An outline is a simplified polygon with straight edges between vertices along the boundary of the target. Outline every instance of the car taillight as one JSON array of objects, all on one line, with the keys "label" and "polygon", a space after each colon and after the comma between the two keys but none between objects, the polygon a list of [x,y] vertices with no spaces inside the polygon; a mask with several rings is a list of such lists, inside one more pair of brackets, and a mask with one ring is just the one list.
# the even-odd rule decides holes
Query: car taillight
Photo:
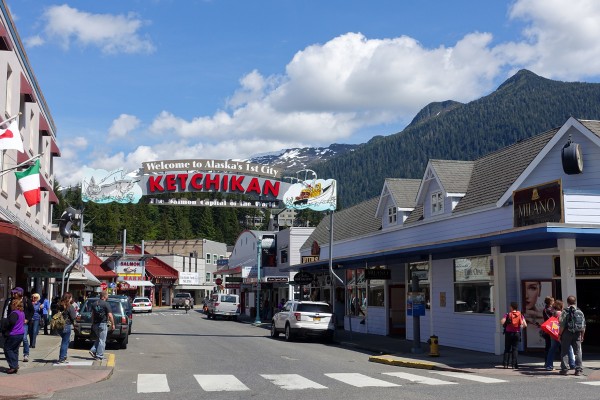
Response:
[{"label": "car taillight", "polygon": [[122,324],[127,324],[128,322],[127,318],[126,316],[122,316],[121,321]]},{"label": "car taillight", "polygon": [[300,321],[301,319],[301,313],[294,313],[294,315],[297,321]]},{"label": "car taillight", "polygon": [[220,303],[217,302],[213,304],[215,305],[213,306],[218,307]]},{"label": "car taillight", "polygon": [[135,303],[131,306],[135,307],[139,305],[138,304]]},{"label": "car taillight", "polygon": [[76,320],[76,322],[80,322],[81,320],[81,316],[79,315],[77,315]]}]

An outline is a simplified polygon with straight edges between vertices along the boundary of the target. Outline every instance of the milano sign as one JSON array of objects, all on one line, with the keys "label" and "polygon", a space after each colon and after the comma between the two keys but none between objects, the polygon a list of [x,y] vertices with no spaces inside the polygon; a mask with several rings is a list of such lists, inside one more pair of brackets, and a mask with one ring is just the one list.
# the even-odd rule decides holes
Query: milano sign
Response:
[{"label": "milano sign", "polygon": [[[149,199],[151,204],[187,205],[198,206],[276,208],[309,209],[320,211],[336,210],[336,180],[317,179],[312,170],[312,179],[297,180],[290,182],[281,181],[281,171],[270,166],[230,160],[208,160],[176,160],[145,162],[139,170],[127,174],[121,169],[112,171],[85,169],[82,184],[82,200],[100,203],[136,203],[144,196],[184,193],[219,193],[225,195],[220,199],[208,199],[170,198],[164,196]],[[257,200],[241,200],[227,199],[227,195],[241,195],[245,198],[253,198]]]}]

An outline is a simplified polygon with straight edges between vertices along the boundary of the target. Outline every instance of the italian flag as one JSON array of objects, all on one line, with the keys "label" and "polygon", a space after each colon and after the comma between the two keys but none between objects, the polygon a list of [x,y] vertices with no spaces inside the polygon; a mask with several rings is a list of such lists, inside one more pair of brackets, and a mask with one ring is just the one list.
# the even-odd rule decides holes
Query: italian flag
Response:
[{"label": "italian flag", "polygon": [[15,174],[22,192],[29,207],[34,205],[40,203],[41,199],[40,186],[40,178],[39,174],[40,166],[39,158],[34,165],[23,171],[19,172],[15,172]]}]

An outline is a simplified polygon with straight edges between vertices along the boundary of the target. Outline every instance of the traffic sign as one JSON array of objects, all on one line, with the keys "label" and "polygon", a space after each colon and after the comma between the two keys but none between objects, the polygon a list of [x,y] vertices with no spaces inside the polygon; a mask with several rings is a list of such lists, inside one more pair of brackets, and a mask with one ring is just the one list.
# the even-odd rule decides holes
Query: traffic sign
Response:
[{"label": "traffic sign", "polygon": [[215,281],[216,285],[220,286],[222,283],[223,282],[221,278],[217,278]]},{"label": "traffic sign", "polygon": [[100,286],[102,290],[103,291],[107,290],[107,286],[108,286],[106,282],[101,282]]}]

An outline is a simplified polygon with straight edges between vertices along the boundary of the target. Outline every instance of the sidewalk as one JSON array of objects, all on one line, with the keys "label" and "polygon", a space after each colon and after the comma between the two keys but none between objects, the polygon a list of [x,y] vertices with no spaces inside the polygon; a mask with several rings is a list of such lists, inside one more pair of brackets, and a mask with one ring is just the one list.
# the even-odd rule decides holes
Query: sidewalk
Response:
[{"label": "sidewalk", "polygon": [[[341,346],[368,353],[369,361],[385,364],[413,368],[455,371],[469,373],[475,373],[525,375],[557,375],[561,364],[556,360],[554,364],[555,371],[546,371],[544,368],[543,351],[526,354],[519,354],[519,370],[504,369],[502,365],[502,355],[466,350],[444,346],[439,346],[438,350],[439,356],[434,357],[429,355],[429,345],[421,342],[421,352],[413,351],[413,341],[394,337],[352,332],[339,329],[335,332],[334,343]],[[600,379],[600,353],[586,353],[585,342],[583,348],[583,356],[584,374],[590,379]],[[246,317],[241,317],[240,322],[253,324],[265,329],[270,329],[270,323],[254,324],[254,320]],[[439,337],[440,343],[443,343],[443,337]]]},{"label": "sidewalk", "polygon": [[0,399],[23,399],[50,394],[59,390],[87,385],[108,379],[112,373],[114,362],[114,354],[107,353],[107,358],[101,362],[92,360],[87,349],[78,349],[68,348],[68,364],[54,364],[58,359],[60,340],[59,336],[39,334],[37,339],[36,348],[30,349],[29,362],[22,362],[23,356],[23,347],[20,348],[19,369],[18,374],[6,375],[5,372],[8,368],[3,351],[0,347]]}]

